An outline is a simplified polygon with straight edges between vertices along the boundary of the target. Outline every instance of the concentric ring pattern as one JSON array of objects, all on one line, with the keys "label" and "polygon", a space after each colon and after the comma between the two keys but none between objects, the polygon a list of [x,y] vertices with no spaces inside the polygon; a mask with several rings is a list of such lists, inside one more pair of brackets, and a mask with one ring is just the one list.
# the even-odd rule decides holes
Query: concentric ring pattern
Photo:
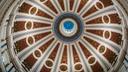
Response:
[{"label": "concentric ring pattern", "polygon": [[25,0],[17,10],[16,16],[15,17],[12,31],[13,37],[15,55],[17,56],[20,63],[22,67],[29,71],[36,72],[69,72],[106,72],[111,69],[116,62],[122,47],[122,30],[121,23],[122,21],[112,1],[113,0]]}]

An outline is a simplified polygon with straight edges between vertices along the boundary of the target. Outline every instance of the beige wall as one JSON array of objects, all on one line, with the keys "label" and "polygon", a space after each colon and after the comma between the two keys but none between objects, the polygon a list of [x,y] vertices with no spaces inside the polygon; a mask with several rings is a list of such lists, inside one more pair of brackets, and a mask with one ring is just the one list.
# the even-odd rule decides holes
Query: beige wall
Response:
[{"label": "beige wall", "polygon": [[0,3],[0,24],[1,26],[1,22],[3,18],[3,17],[6,13],[6,12],[11,4],[14,3],[12,2],[16,0],[1,0]]},{"label": "beige wall", "polygon": [[118,0],[123,7],[124,9],[127,13],[128,16],[128,0]]}]

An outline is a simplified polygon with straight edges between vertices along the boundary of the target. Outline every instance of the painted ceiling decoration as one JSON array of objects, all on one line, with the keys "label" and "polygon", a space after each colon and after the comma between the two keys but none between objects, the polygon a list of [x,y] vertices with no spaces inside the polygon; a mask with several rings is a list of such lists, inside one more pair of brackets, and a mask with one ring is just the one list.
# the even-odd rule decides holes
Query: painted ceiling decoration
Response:
[{"label": "painted ceiling decoration", "polygon": [[17,65],[17,68],[22,68],[18,71],[29,72],[83,72],[114,72],[115,69],[118,69],[119,65],[122,61],[119,62],[121,56],[125,56],[122,52],[122,50],[125,50],[126,41],[124,39],[126,35],[125,34],[125,30],[123,27],[125,26],[126,20],[122,17],[123,13],[121,12],[117,2],[116,0],[23,0],[20,4],[19,6],[15,6],[14,10],[14,14],[11,17],[11,19],[7,28],[7,38],[10,56],[12,56],[13,62],[16,67]]}]

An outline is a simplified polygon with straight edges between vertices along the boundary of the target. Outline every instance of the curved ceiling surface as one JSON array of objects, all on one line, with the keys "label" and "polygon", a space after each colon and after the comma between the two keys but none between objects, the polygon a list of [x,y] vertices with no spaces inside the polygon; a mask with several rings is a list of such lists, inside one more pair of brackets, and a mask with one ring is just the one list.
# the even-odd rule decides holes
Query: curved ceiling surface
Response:
[{"label": "curved ceiling surface", "polygon": [[11,32],[12,38],[14,55],[16,56],[19,63],[22,67],[29,71],[36,72],[68,72],[106,72],[110,70],[116,62],[119,56],[120,51],[123,47],[122,36],[123,31],[122,28],[122,18],[121,18],[117,9],[112,0],[25,0],[16,11],[15,17],[13,19]]}]

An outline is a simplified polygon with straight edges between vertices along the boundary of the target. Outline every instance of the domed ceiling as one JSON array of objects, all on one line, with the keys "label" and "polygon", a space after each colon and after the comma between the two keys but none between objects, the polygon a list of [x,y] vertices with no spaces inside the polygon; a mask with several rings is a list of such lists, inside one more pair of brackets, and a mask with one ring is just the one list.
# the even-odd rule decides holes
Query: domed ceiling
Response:
[{"label": "domed ceiling", "polygon": [[119,56],[120,52],[123,47],[123,42],[122,40],[123,36],[122,23],[123,21],[115,5],[114,4],[114,0],[24,0],[22,4],[16,9],[16,13],[12,21],[12,28],[9,30],[11,31],[10,35],[12,35],[10,41],[11,39],[11,43],[10,45],[14,47],[11,50],[11,55],[15,56],[16,58],[16,64],[20,65],[22,67],[27,71],[38,72],[92,72],[108,72],[115,64],[116,63]]}]

